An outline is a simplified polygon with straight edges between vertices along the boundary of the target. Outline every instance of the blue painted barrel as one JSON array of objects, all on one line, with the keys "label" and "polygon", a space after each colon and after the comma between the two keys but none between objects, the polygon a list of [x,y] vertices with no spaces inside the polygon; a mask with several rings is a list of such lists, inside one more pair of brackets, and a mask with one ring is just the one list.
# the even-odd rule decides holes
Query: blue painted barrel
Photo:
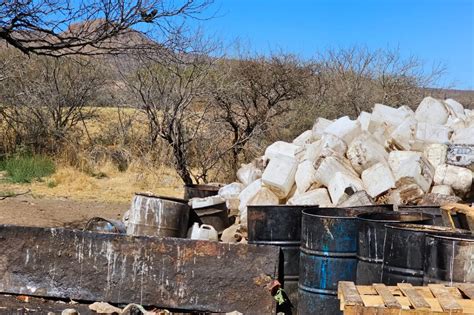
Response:
[{"label": "blue painted barrel", "polygon": [[309,314],[341,314],[339,307],[339,301],[337,297],[337,286],[339,281],[355,281],[357,266],[357,244],[358,222],[356,215],[362,212],[359,210],[340,208],[321,208],[304,210],[302,216],[302,230],[300,254],[299,295],[298,314],[302,315]]}]

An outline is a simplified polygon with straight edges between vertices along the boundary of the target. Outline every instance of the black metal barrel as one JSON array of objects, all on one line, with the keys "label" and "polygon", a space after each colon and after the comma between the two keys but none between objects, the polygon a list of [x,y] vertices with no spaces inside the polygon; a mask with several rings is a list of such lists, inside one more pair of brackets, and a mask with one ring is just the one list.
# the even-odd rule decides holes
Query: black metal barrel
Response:
[{"label": "black metal barrel", "polygon": [[384,250],[385,234],[386,230],[385,225],[389,224],[393,225],[402,223],[425,224],[432,224],[433,220],[433,216],[428,214],[420,213],[394,212],[387,212],[383,213],[367,213],[358,215],[359,224],[358,239],[358,247],[357,256],[359,260],[357,268],[357,284],[365,284],[380,283],[382,279],[382,267]]},{"label": "black metal barrel", "polygon": [[203,198],[217,195],[220,188],[221,187],[216,185],[198,184],[187,184],[189,185],[184,185],[184,200],[188,200],[192,198]]},{"label": "black metal barrel", "polygon": [[388,212],[392,212],[393,210],[393,205],[389,204],[382,204],[380,205],[372,205],[360,206],[348,207],[348,209],[354,209],[352,210],[360,211],[360,213],[371,213]]},{"label": "black metal barrel", "polygon": [[455,235],[449,236],[432,234],[434,235],[427,235],[425,239],[425,254],[424,277],[424,284],[435,283],[443,283],[452,284],[455,282],[474,282],[474,235]]},{"label": "black metal barrel", "polygon": [[[445,224],[443,220],[441,212],[441,208],[438,206],[398,206],[398,211],[403,212],[418,212],[429,214],[434,216],[434,218],[433,225],[440,226],[445,226]],[[453,211],[452,216],[455,223],[458,222],[457,216]],[[459,224],[456,225],[459,226]]]},{"label": "black metal barrel", "polygon": [[382,280],[383,284],[394,285],[398,283],[410,283],[414,285],[423,285],[423,275],[425,239],[427,234],[450,235],[463,232],[460,230],[453,230],[447,227],[425,225],[409,224],[401,224],[397,225],[386,225],[386,234],[384,244],[383,269]]},{"label": "black metal barrel", "polygon": [[355,216],[361,213],[360,210],[337,208],[304,209],[302,217],[302,228],[300,262],[298,314],[340,314],[337,293],[338,281],[355,281],[356,277],[357,255],[357,241],[358,221]]},{"label": "black metal barrel", "polygon": [[298,289],[299,259],[301,232],[301,219],[303,209],[315,208],[315,206],[275,205],[262,205],[258,206],[248,206],[248,243],[252,244],[280,246],[283,256],[280,271],[283,272],[280,278],[284,288],[294,306],[297,307]]}]

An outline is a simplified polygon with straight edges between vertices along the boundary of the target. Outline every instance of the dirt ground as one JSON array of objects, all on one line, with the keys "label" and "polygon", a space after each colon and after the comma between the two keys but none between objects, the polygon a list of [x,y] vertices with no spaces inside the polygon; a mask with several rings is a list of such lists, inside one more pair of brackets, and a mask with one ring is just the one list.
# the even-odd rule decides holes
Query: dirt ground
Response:
[{"label": "dirt ground", "polygon": [[[54,175],[32,183],[18,184],[9,182],[4,171],[0,173],[0,224],[11,224],[31,226],[56,227],[65,227],[82,228],[88,219],[97,216],[110,219],[120,219],[129,207],[135,192],[148,192],[158,195],[174,197],[183,197],[182,185],[171,170],[167,170],[157,173],[144,173],[139,170],[132,170],[125,172],[118,172],[111,167],[102,169],[108,176],[97,178],[73,168],[59,166]],[[25,193],[27,194],[2,200],[2,196]]]},{"label": "dirt ground", "polygon": [[11,197],[4,200],[0,200],[0,224],[10,224],[30,226],[57,227],[83,228],[86,222],[91,218],[97,216],[112,219],[121,219],[122,215],[129,207],[129,203],[119,203],[95,201],[72,200],[67,198],[56,199],[46,198],[33,198],[30,194],[25,196]]}]

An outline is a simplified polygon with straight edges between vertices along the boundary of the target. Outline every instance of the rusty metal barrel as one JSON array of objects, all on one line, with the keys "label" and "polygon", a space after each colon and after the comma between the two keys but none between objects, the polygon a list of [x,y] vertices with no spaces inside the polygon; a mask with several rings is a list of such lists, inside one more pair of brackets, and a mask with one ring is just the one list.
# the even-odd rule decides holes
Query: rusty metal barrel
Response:
[{"label": "rusty metal barrel", "polygon": [[427,234],[448,235],[458,234],[464,232],[461,230],[453,230],[447,227],[412,224],[401,224],[397,225],[386,225],[386,234],[384,242],[383,272],[382,277],[382,283],[389,285],[395,285],[398,283],[410,283],[414,285],[423,285],[423,271],[425,259],[425,238]]},{"label": "rusty metal barrel", "polygon": [[188,200],[192,198],[203,198],[217,195],[220,187],[216,185],[198,184],[187,184],[189,185],[184,185],[184,200]]},{"label": "rusty metal barrel", "polygon": [[474,266],[473,262],[474,252],[474,235],[436,235],[427,235],[425,241],[425,259],[423,280],[424,284],[435,283],[443,283],[452,284],[455,282],[474,282]]},{"label": "rusty metal barrel", "polygon": [[356,215],[362,212],[359,210],[340,208],[320,208],[303,210],[300,261],[298,314],[340,314],[337,293],[338,281],[355,281],[356,277],[357,257],[357,244],[358,222]]},{"label": "rusty metal barrel", "polygon": [[256,205],[252,206],[248,206],[248,244],[271,245],[280,247],[283,256],[280,264],[282,273],[280,280],[293,305],[297,307],[299,264],[299,259],[301,232],[301,224],[302,210],[310,208],[315,208],[315,206],[275,205]]},{"label": "rusty metal barrel", "polygon": [[[230,224],[229,217],[229,213],[225,203],[220,204],[204,208],[194,209],[195,214],[200,218],[197,220],[193,218],[194,222],[199,220],[200,223],[207,224],[212,226],[220,233],[227,228]],[[220,188],[221,187],[216,185],[196,184],[190,184],[188,185],[184,185],[184,199],[188,200],[192,198],[204,198],[217,195]]]},{"label": "rusty metal barrel", "polygon": [[[434,218],[433,225],[440,226],[446,226],[445,222],[443,220],[441,212],[441,208],[438,206],[398,206],[398,211],[403,212],[413,212],[430,214],[434,216]],[[460,226],[459,219],[456,213],[452,211],[451,216],[455,224],[455,226]]]},{"label": "rusty metal barrel", "polygon": [[89,219],[85,226],[83,230],[86,231],[91,231],[101,233],[111,233],[126,234],[126,227],[123,221],[118,220],[108,219],[100,217],[94,217]]},{"label": "rusty metal barrel", "polygon": [[129,218],[127,226],[127,234],[139,236],[179,237],[186,237],[190,209],[186,202],[181,199],[158,196],[141,193],[134,196],[129,214]]},{"label": "rusty metal barrel", "polygon": [[359,260],[357,268],[357,284],[365,284],[380,283],[382,279],[382,268],[384,253],[384,246],[386,231],[386,224],[394,225],[404,223],[423,224],[430,225],[433,221],[433,216],[428,214],[420,213],[396,212],[385,212],[383,213],[367,213],[358,215],[359,224],[358,239],[358,247],[357,256]]}]

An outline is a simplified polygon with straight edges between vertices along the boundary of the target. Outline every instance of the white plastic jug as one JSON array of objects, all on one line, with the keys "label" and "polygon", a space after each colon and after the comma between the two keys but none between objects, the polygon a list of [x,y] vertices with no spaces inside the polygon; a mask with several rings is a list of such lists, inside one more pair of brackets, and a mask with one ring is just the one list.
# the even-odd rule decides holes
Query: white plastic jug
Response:
[{"label": "white plastic jug", "polygon": [[188,238],[196,240],[208,240],[217,241],[218,239],[218,234],[214,227],[210,225],[203,224],[199,227],[199,223],[195,222],[188,232]]}]

